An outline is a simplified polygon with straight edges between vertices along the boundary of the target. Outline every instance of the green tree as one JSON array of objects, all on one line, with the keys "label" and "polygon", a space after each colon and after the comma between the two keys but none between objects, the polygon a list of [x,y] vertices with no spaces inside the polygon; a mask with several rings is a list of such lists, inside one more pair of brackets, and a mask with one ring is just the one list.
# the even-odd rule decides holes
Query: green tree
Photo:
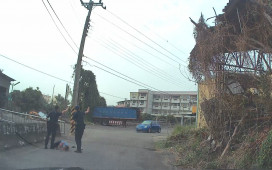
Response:
[{"label": "green tree", "polygon": [[79,86],[80,91],[79,94],[79,104],[82,109],[82,110],[86,110],[89,106],[90,108],[90,112],[87,116],[87,120],[89,120],[89,122],[92,118],[92,110],[93,112],[94,107],[101,106],[106,106],[106,100],[102,97],[100,96],[98,91],[96,82],[96,78],[92,71],[82,69],[81,74],[81,78]]},{"label": "green tree", "polygon": [[154,118],[151,114],[145,113],[143,114],[141,114],[141,120],[153,120]]},{"label": "green tree", "polygon": [[71,103],[67,100],[64,100],[66,99],[62,96],[60,95],[62,94],[57,94],[59,95],[55,97],[56,101],[56,103],[59,107],[61,111],[62,110],[66,109],[66,107]]},{"label": "green tree", "polygon": [[24,90],[25,91],[21,91],[15,90],[17,91],[12,92],[12,99],[15,106],[20,108],[21,111],[26,112],[33,110],[37,111],[46,109],[46,101],[45,101],[41,92],[38,87],[35,89],[34,89],[31,87]]}]

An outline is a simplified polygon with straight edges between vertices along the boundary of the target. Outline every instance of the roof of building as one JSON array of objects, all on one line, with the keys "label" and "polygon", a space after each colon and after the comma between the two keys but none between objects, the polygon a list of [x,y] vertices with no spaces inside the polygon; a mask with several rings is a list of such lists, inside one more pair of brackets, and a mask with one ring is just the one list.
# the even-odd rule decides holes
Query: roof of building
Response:
[{"label": "roof of building", "polygon": [[14,79],[6,75],[0,71],[0,77],[9,81],[16,81]]},{"label": "roof of building", "polygon": [[152,91],[153,94],[157,94],[172,95],[185,95],[183,94],[192,95],[197,95],[197,91]]},{"label": "roof of building", "polygon": [[146,93],[151,92],[153,94],[172,95],[180,95],[184,94],[193,95],[197,95],[197,91],[152,91],[145,89],[139,89],[139,91],[137,92],[129,92],[132,93]]}]

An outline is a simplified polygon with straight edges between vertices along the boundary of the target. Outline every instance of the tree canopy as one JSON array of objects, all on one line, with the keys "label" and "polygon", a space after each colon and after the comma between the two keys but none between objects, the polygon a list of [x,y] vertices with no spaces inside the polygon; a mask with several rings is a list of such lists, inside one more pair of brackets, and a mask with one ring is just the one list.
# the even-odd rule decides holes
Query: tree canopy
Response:
[{"label": "tree canopy", "polygon": [[37,111],[40,110],[47,110],[48,108],[47,104],[41,92],[38,87],[35,89],[34,90],[31,86],[23,91],[20,91],[16,90],[11,93],[12,97],[12,100],[15,106],[19,108],[20,111],[27,112],[33,110]]},{"label": "tree canopy", "polygon": [[91,120],[92,114],[94,107],[101,106],[106,106],[106,102],[105,98],[101,97],[99,94],[97,87],[96,81],[96,77],[93,73],[92,71],[82,69],[81,74],[81,78],[79,86],[80,91],[79,94],[79,104],[82,109],[82,110],[86,110],[89,106],[91,112],[87,117],[88,120]]}]

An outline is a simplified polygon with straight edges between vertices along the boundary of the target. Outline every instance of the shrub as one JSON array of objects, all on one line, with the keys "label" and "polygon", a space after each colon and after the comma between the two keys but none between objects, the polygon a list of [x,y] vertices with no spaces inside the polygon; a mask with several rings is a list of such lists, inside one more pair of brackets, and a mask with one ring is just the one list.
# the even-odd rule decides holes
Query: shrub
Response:
[{"label": "shrub", "polygon": [[257,162],[259,167],[264,168],[272,168],[272,158],[271,160],[272,154],[272,129],[268,134],[267,138],[263,142],[261,146],[261,148],[259,152]]}]

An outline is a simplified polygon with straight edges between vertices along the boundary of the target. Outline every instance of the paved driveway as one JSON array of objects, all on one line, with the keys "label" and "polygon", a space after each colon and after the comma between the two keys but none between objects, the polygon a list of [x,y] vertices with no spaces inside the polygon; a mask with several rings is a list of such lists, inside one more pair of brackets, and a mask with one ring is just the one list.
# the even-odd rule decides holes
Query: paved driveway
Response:
[{"label": "paved driveway", "polygon": [[[94,126],[88,126],[85,130],[83,138],[83,153],[79,154],[74,152],[75,148],[71,148],[70,151],[66,152],[58,150],[43,149],[43,144],[37,144],[34,146],[27,146],[0,153],[0,169],[21,169],[38,168],[61,167],[79,167],[85,169],[96,170],[112,170],[110,169],[119,170],[130,170],[134,169],[145,170],[152,169],[156,170],[159,169],[163,170],[170,169],[176,169],[176,168],[169,166],[164,154],[154,150],[154,141],[159,139],[164,138],[168,135],[168,130],[163,128],[161,133],[136,133],[134,127],[126,127],[128,128],[105,126],[96,125]],[[72,136],[63,137],[71,146],[75,146],[74,137]]]}]

